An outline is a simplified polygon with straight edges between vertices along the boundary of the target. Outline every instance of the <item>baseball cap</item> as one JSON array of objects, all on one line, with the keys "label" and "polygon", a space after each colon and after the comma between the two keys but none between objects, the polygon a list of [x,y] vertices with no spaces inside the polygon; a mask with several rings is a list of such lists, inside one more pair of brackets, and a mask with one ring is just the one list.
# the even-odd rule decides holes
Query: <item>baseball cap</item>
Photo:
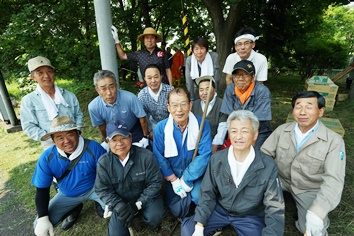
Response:
[{"label": "baseball cap", "polygon": [[109,122],[106,127],[107,139],[110,140],[115,136],[117,135],[121,135],[127,137],[128,137],[130,133],[128,128],[127,127],[123,122],[117,121],[115,122]]},{"label": "baseball cap", "polygon": [[234,65],[233,69],[232,74],[234,74],[236,70],[240,69],[243,70],[249,74],[255,74],[255,70],[254,65],[251,61],[246,60],[242,60],[238,62]]},{"label": "baseball cap", "polygon": [[215,83],[215,81],[213,77],[209,75],[206,75],[195,79],[195,82],[198,86],[200,82],[208,81],[212,80],[211,81]]},{"label": "baseball cap", "polygon": [[39,56],[29,59],[28,64],[28,68],[30,72],[31,72],[38,68],[42,66],[48,66],[54,69],[54,68],[51,64],[50,60],[46,58],[41,56]]}]

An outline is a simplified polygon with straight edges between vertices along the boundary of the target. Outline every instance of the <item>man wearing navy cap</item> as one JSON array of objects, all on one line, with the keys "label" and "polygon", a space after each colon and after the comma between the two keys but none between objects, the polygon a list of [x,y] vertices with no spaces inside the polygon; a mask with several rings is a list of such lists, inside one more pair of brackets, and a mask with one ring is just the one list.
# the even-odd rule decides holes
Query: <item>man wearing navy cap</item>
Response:
[{"label": "man wearing navy cap", "polygon": [[246,60],[241,60],[235,64],[232,73],[233,82],[226,87],[222,104],[222,105],[219,111],[229,116],[233,110],[248,110],[254,113],[257,117],[260,123],[258,137],[254,146],[258,151],[263,143],[272,132],[270,121],[272,119],[271,110],[271,94],[268,88],[264,85],[255,80],[256,72],[254,64],[250,61]]},{"label": "man wearing navy cap", "polygon": [[108,228],[108,235],[130,235],[128,228],[131,224],[134,217],[140,212],[143,216],[144,221],[150,225],[156,232],[160,230],[160,226],[164,215],[163,201],[161,195],[162,176],[154,154],[149,150],[132,145],[132,135],[124,124],[116,122],[107,123],[107,141],[111,150],[101,157],[97,167],[97,173],[95,187],[95,192],[108,207],[108,211],[112,212],[112,216]]}]

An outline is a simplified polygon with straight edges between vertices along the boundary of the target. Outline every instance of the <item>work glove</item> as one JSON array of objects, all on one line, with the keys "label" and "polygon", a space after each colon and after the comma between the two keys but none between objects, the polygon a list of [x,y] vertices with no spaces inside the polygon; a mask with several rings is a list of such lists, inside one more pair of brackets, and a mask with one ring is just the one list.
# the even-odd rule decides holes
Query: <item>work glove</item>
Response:
[{"label": "work glove", "polygon": [[183,175],[180,180],[181,180],[181,184],[183,188],[185,191],[186,192],[190,192],[193,188],[193,186],[191,187],[186,184],[184,180]]},{"label": "work glove", "polygon": [[324,224],[323,220],[314,213],[312,211],[308,210],[306,216],[306,235],[309,236],[322,236],[322,231],[324,227]]},{"label": "work glove", "polygon": [[111,27],[111,31],[113,38],[115,42],[115,44],[121,43],[120,42],[120,41],[118,37],[118,33],[117,29],[113,24]]},{"label": "work glove", "polygon": [[134,142],[133,145],[140,147],[145,148],[149,145],[149,139],[144,137],[138,142]]},{"label": "work glove", "polygon": [[136,204],[134,203],[124,203],[126,204],[122,207],[121,207],[119,212],[118,213],[118,219],[124,222],[125,222],[126,225],[130,225],[129,224],[132,220],[134,216],[138,213],[138,209]]},{"label": "work glove", "polygon": [[50,223],[49,218],[48,216],[44,216],[37,219],[37,223],[35,229],[35,235],[40,236],[47,236],[49,232],[49,234],[50,236],[54,236],[53,226],[51,222]]},{"label": "work glove", "polygon": [[182,198],[186,197],[187,195],[187,194],[183,187],[182,186],[181,180],[178,177],[175,181],[171,182],[174,192]]},{"label": "work glove", "polygon": [[194,236],[204,236],[204,227],[200,225],[196,224],[195,226],[195,230],[193,234],[191,235]]},{"label": "work glove", "polygon": [[103,216],[104,218],[108,218],[111,217],[112,213],[113,212],[109,210],[109,206],[107,205],[105,205],[105,210]]}]

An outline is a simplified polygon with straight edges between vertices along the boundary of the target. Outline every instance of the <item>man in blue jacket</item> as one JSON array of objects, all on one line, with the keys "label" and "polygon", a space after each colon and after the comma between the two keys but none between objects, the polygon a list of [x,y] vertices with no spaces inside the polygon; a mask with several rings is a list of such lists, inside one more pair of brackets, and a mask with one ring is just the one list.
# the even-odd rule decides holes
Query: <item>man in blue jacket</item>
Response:
[{"label": "man in blue jacket", "polygon": [[274,235],[282,236],[284,233],[284,203],[282,191],[278,178],[278,172],[277,167],[273,159],[253,147],[252,143],[257,139],[259,122],[257,118],[252,112],[240,110],[232,112],[227,121],[229,135],[232,147],[218,152],[211,157],[200,188],[200,199],[195,211],[195,216],[183,219],[181,236],[201,236],[206,235],[212,232],[216,229],[230,225],[234,228],[238,235],[247,235],[258,236],[263,235],[276,236]]},{"label": "man in blue jacket", "polygon": [[168,98],[168,103],[167,107],[170,113],[169,118],[163,120],[158,123],[155,128],[154,133],[153,151],[156,157],[162,173],[166,181],[166,201],[173,215],[182,218],[188,214],[191,201],[197,204],[199,195],[199,187],[212,151],[212,146],[209,122],[206,120],[202,131],[197,154],[192,161],[193,154],[195,150],[197,142],[197,138],[201,122],[201,118],[195,115],[190,111],[192,106],[189,92],[183,88],[176,88],[169,93]]}]

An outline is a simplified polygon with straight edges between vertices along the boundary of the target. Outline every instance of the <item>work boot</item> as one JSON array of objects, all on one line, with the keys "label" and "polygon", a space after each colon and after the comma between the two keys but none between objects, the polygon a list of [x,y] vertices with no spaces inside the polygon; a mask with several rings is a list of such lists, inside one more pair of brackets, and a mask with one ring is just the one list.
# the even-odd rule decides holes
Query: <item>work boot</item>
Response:
[{"label": "work boot", "polygon": [[104,212],[104,211],[101,206],[98,202],[95,202],[95,206],[96,212],[99,217],[103,218]]},{"label": "work boot", "polygon": [[62,229],[65,230],[69,229],[70,228],[74,225],[77,220],[80,213],[83,207],[83,203],[80,203],[80,204],[70,211],[70,215],[64,219],[63,223],[62,224]]}]

